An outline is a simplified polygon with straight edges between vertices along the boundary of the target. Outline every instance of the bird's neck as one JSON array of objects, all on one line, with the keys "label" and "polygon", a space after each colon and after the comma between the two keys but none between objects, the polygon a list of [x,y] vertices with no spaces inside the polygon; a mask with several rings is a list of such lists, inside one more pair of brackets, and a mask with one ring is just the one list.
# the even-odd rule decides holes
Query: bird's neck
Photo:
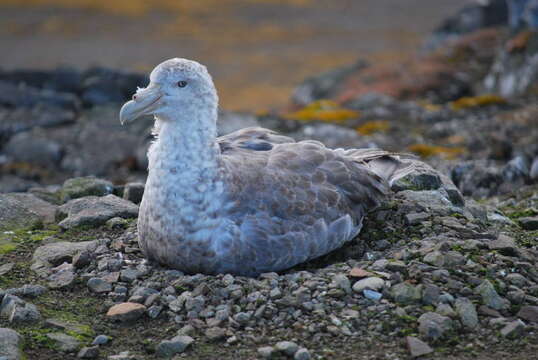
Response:
[{"label": "bird's neck", "polygon": [[224,199],[224,170],[220,162],[220,149],[216,141],[216,123],[217,111],[206,108],[195,113],[181,114],[175,119],[156,119],[157,139],[152,145],[148,154],[149,165],[148,186],[156,194],[147,194],[155,199],[153,206],[166,209],[177,205],[183,209],[176,209],[178,215],[185,211],[190,211],[201,214],[213,211],[215,207],[219,208]]},{"label": "bird's neck", "polygon": [[217,169],[220,150],[216,142],[217,132],[216,121],[217,113],[216,109],[199,109],[195,112],[183,113],[176,114],[174,119],[166,118],[156,118],[156,128],[157,138],[148,155],[150,170],[157,169],[170,171],[179,175],[186,171],[198,173],[207,173]]}]

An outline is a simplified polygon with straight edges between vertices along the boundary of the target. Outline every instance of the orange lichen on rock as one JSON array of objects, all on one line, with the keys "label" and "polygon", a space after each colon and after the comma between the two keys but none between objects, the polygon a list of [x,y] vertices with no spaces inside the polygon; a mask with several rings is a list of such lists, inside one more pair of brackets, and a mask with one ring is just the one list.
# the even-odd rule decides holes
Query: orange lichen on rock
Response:
[{"label": "orange lichen on rock", "polygon": [[454,110],[460,110],[470,108],[490,105],[497,104],[506,104],[507,100],[500,96],[492,94],[487,94],[474,97],[463,97],[457,100],[450,103],[450,107]]},{"label": "orange lichen on rock", "polygon": [[423,144],[415,144],[408,147],[410,151],[419,155],[424,158],[435,156],[440,156],[447,159],[453,159],[460,155],[464,154],[464,149],[460,147],[452,147],[438,146]]},{"label": "orange lichen on rock", "polygon": [[531,37],[533,36],[534,32],[529,30],[526,30],[519,33],[507,42],[505,46],[506,50],[510,53],[512,53],[525,50]]},{"label": "orange lichen on rock", "polygon": [[302,121],[320,121],[341,124],[350,119],[355,119],[360,116],[359,112],[341,107],[335,102],[328,100],[318,100],[297,111],[291,113],[283,116],[287,119]]},{"label": "orange lichen on rock", "polygon": [[371,121],[367,122],[356,128],[356,130],[359,134],[364,135],[370,135],[377,132],[384,132],[390,129],[390,122],[385,120],[379,120],[377,121]]}]

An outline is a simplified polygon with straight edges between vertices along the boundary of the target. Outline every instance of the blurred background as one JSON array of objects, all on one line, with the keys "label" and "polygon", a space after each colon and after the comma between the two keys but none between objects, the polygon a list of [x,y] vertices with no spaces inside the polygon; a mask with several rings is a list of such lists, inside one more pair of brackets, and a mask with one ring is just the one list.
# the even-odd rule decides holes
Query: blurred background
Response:
[{"label": "blurred background", "polygon": [[147,73],[162,60],[174,57],[184,57],[198,60],[208,66],[219,88],[223,107],[230,110],[263,110],[286,103],[294,87],[306,77],[355,61],[359,57],[378,62],[391,62],[411,55],[444,18],[472,0],[360,0],[223,0],[116,0],[0,0],[0,45],[4,51],[0,52],[0,66],[5,69],[18,69],[22,68],[49,69],[64,66],[85,69],[94,65]]},{"label": "blurred background", "polygon": [[538,34],[538,0],[218,0],[126,0],[0,0],[0,192],[30,191],[50,201],[60,202],[62,183],[71,177],[96,176],[112,182],[120,195],[125,184],[137,183],[143,188],[147,166],[146,152],[150,141],[151,118],[122,128],[118,120],[118,110],[139,86],[146,86],[148,73],[158,63],[172,57],[189,57],[207,65],[215,80],[221,98],[220,135],[249,126],[264,126],[299,139],[316,139],[332,147],[373,147],[415,153],[450,177],[465,195],[482,198],[506,193],[517,187],[538,182]]}]

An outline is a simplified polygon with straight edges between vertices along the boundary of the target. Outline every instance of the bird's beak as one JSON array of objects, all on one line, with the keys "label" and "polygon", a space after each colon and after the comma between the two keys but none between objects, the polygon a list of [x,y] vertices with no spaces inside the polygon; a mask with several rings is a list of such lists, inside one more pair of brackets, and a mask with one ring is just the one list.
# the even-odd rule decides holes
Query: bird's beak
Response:
[{"label": "bird's beak", "polygon": [[131,122],[144,115],[151,115],[162,105],[160,101],[163,95],[158,86],[150,84],[147,88],[139,89],[133,97],[133,100],[129,101],[122,106],[119,116],[122,125]]}]

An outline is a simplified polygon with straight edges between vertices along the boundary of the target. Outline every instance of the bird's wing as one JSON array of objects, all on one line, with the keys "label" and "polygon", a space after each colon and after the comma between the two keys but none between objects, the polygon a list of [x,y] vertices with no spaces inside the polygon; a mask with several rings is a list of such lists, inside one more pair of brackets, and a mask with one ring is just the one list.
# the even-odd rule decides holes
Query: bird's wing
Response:
[{"label": "bird's wing", "polygon": [[267,151],[272,149],[274,145],[278,144],[296,142],[292,138],[280,135],[277,133],[271,130],[258,127],[251,127],[239,130],[218,138],[218,143],[222,152],[224,153],[229,150],[236,148],[242,148],[257,151]]},{"label": "bird's wing", "polygon": [[[222,155],[222,162],[229,177],[226,186],[235,205],[229,214],[241,230],[241,243],[236,245],[238,250],[241,246],[244,251],[237,251],[237,262],[246,269],[245,274],[255,274],[268,269],[276,270],[288,268],[296,264],[325,254],[337,248],[357,235],[360,230],[364,214],[378,205],[388,189],[384,172],[394,172],[392,168],[379,170],[379,175],[369,165],[372,161],[390,158],[390,154],[382,151],[357,153],[328,149],[318,141],[304,141],[296,143],[289,139],[263,129],[247,129],[242,135],[231,134]],[[259,146],[260,136],[267,137],[264,141],[270,145]],[[255,145],[250,145],[249,141],[254,141]]]}]

